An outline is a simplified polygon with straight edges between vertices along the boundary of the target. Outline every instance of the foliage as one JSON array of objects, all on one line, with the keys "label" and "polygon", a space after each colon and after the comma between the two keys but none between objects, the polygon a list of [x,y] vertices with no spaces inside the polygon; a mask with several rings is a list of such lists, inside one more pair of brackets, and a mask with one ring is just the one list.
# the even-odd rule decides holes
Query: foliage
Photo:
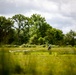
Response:
[{"label": "foliage", "polygon": [[25,43],[27,39],[27,42],[29,37],[28,38],[29,28],[28,20],[29,22],[28,17],[25,17],[25,16],[21,14],[18,14],[12,17],[12,18],[14,21],[14,28],[16,29],[17,35],[16,33],[17,38],[16,36],[18,44],[22,44],[24,40]]},{"label": "foliage", "polygon": [[76,43],[76,39],[73,37],[76,36],[76,33],[74,31],[70,30],[70,32],[69,32],[65,35],[64,40],[67,45],[72,45],[73,47]]},{"label": "foliage", "polygon": [[11,44],[20,45],[25,43],[26,45],[27,43],[34,44],[43,44],[47,43],[45,44],[61,45],[65,45],[69,44],[67,45],[72,45],[72,46],[76,45],[76,39],[74,39],[74,36],[76,36],[76,32],[71,30],[71,31],[66,34],[63,34],[62,30],[57,29],[52,27],[51,25],[46,22],[46,19],[39,14],[34,14],[29,17],[27,17],[21,14],[17,14],[13,16],[12,17],[12,18],[5,19],[7,18],[3,16],[0,16],[0,44]]},{"label": "foliage", "polygon": [[[12,37],[14,32],[13,33],[12,25],[13,27],[13,22],[10,18],[6,19],[5,17],[1,16],[0,17],[0,43],[1,43],[5,44],[9,42],[10,44],[9,40],[14,38]],[[12,41],[11,40],[11,42],[12,42]]]},{"label": "foliage", "polygon": [[45,38],[40,37],[38,40],[39,44],[41,45],[45,43]]},{"label": "foliage", "polygon": [[34,35],[30,38],[30,44],[37,44],[38,42],[38,38],[36,34]]}]

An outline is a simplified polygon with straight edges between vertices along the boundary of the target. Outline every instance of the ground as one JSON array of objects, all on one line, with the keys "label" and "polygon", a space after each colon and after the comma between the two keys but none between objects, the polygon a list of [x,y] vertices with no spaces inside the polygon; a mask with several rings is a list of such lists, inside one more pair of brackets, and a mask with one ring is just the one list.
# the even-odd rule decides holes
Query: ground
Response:
[{"label": "ground", "polygon": [[76,75],[76,55],[75,51],[76,53],[76,48],[74,47],[55,47],[53,48],[49,51],[48,52],[47,47],[37,46],[38,47],[25,48],[27,47],[23,48],[19,47],[13,48],[9,47],[11,48],[0,48],[0,60],[1,58],[0,63],[0,70],[2,74],[3,75]]}]

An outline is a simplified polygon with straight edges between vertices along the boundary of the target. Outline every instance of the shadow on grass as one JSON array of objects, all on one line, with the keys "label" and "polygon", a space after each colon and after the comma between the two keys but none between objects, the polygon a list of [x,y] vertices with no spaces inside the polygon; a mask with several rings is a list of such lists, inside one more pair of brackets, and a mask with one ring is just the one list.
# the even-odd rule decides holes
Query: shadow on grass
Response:
[{"label": "shadow on grass", "polygon": [[14,74],[19,74],[23,73],[23,70],[20,65],[17,64],[15,67],[14,72]]}]

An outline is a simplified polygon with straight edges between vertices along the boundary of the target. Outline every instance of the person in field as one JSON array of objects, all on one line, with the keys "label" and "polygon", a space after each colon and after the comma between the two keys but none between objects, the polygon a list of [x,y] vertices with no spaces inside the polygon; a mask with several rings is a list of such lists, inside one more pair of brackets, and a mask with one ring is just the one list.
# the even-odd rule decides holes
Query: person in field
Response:
[{"label": "person in field", "polygon": [[48,50],[51,50],[51,45],[48,45]]}]

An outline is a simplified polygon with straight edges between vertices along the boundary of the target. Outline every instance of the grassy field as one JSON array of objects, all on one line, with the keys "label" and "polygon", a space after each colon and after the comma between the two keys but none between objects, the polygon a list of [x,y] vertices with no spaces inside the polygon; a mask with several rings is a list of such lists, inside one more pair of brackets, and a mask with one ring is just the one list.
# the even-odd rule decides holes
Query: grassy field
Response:
[{"label": "grassy field", "polygon": [[48,52],[47,47],[42,47],[38,46],[36,47],[32,48],[34,47],[28,48],[29,47],[25,48],[18,48],[20,47],[13,48],[9,47],[11,48],[0,48],[0,73],[1,73],[0,75],[76,75],[76,48],[74,47],[59,47],[53,48],[49,51]]}]

